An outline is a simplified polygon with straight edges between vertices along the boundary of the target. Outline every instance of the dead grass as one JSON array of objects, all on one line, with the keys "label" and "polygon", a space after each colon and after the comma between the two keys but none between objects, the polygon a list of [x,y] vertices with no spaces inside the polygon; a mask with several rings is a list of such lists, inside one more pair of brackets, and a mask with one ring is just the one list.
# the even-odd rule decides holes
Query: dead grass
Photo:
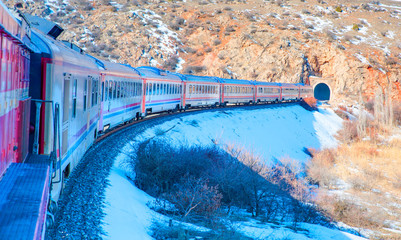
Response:
[{"label": "dead grass", "polygon": [[[312,152],[313,158],[308,165],[307,172],[311,182],[319,184],[319,191],[318,204],[322,208],[336,221],[340,221],[357,228],[367,228],[375,231],[375,237],[382,239],[391,239],[394,234],[389,237],[385,234],[391,233],[384,228],[391,228],[390,221],[400,222],[401,216],[401,139],[395,138],[391,140],[381,140],[380,144],[375,141],[371,141],[355,139],[351,142],[345,142],[335,150],[326,150],[319,152]],[[333,192],[334,189],[338,191]]]}]

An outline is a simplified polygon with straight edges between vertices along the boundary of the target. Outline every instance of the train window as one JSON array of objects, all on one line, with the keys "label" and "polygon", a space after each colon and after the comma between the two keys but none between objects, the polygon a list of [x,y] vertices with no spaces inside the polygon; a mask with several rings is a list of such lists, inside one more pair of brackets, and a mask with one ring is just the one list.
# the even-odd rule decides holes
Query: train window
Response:
[{"label": "train window", "polygon": [[113,91],[112,98],[110,99],[114,99],[113,100],[117,98],[117,82],[115,81],[114,80],[112,85]]},{"label": "train window", "polygon": [[83,102],[83,110],[86,111],[87,105],[87,95],[88,81],[86,78],[84,82]]},{"label": "train window", "polygon": [[92,103],[91,106],[93,107],[95,103],[95,91],[96,81],[94,80],[92,80],[91,93],[91,100],[92,98],[91,103]]},{"label": "train window", "polygon": [[106,102],[108,99],[108,94],[109,88],[108,81],[106,81],[105,84],[104,98]]},{"label": "train window", "polygon": [[77,79],[74,79],[73,87],[72,92],[72,105],[73,103],[72,110],[72,118],[75,118],[76,117],[77,101]]},{"label": "train window", "polygon": [[113,92],[114,86],[113,88],[114,84],[114,81],[110,81],[109,84],[110,84],[109,89],[109,100],[113,100]]},{"label": "train window", "polygon": [[120,83],[121,82],[117,81],[115,83],[115,90],[116,94],[114,99],[116,99],[120,98]]},{"label": "train window", "polygon": [[120,96],[121,94],[120,98],[124,98],[125,96],[125,82],[121,82],[120,89]]}]

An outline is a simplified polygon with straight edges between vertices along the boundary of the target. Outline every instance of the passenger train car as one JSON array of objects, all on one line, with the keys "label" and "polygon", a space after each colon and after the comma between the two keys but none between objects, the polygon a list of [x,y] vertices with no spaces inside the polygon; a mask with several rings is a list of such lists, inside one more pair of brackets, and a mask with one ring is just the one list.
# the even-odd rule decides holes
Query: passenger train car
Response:
[{"label": "passenger train car", "polygon": [[[0,29],[1,61],[0,70],[1,74],[0,87],[0,179],[8,169],[11,162],[25,162],[29,152],[34,156],[50,156],[50,169],[45,175],[41,186],[46,188],[49,175],[52,183],[51,191],[48,195],[49,188],[43,190],[41,208],[46,207],[48,199],[56,202],[63,187],[63,179],[68,177],[71,172],[99,135],[111,128],[127,122],[142,118],[149,114],[163,112],[183,111],[189,108],[226,106],[228,104],[254,104],[271,102],[294,101],[312,97],[313,92],[310,86],[302,84],[273,83],[178,74],[152,67],[136,67],[103,61],[89,55],[73,44],[59,41],[37,29],[31,29],[24,21],[20,22],[13,18],[4,5],[0,1]],[[29,34],[29,41],[22,41]],[[43,219],[42,213],[38,219]],[[43,226],[43,222],[37,225]],[[0,225],[0,235],[2,230]]]},{"label": "passenger train car", "polygon": [[28,139],[24,133],[29,127],[29,114],[30,100],[28,96],[29,82],[29,62],[30,54],[29,49],[25,44],[29,38],[29,29],[25,24],[21,26],[4,5],[0,2],[0,100],[0,128],[1,132],[0,141],[0,177],[12,162],[23,162],[27,156],[28,151],[27,147],[28,143]]}]

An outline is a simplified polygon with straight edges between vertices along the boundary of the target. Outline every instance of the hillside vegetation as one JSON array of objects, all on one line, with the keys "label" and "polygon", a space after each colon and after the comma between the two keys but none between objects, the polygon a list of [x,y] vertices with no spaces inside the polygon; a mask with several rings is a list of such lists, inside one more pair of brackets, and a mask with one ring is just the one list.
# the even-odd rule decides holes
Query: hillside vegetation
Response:
[{"label": "hillside vegetation", "polygon": [[[131,64],[132,66],[151,65],[179,72],[243,79],[255,79],[261,81],[299,82],[308,74],[334,79],[333,88],[337,100],[344,96],[353,99],[362,91],[365,99],[371,98],[379,87],[392,86],[392,98],[401,98],[400,78],[401,74],[401,20],[401,3],[397,1],[358,1],[286,0],[199,0],[195,1],[133,0],[100,1],[76,0],[63,1],[59,0],[27,0],[19,11],[38,15],[58,23],[67,31],[59,38],[72,41],[90,53],[102,59]],[[11,7],[18,1],[10,0],[5,3]]]},{"label": "hillside vegetation", "polygon": [[370,103],[360,109],[348,109],[344,107],[337,112],[345,118],[343,129],[338,132],[338,138],[341,144],[335,149],[328,149],[318,152],[311,150],[312,159],[307,165],[307,172],[310,183],[318,185],[317,190],[318,195],[316,203],[330,215],[336,222],[343,222],[355,228],[358,232],[375,239],[401,239],[401,155],[401,108],[397,106],[385,112],[386,104],[378,104]]}]

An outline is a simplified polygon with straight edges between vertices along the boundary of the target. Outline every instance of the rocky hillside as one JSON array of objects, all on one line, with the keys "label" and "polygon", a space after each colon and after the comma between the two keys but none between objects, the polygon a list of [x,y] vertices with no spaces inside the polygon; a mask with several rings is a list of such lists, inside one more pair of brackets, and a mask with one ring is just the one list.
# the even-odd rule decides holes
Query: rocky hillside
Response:
[{"label": "rocky hillside", "polygon": [[[357,99],[362,91],[366,101],[379,91],[388,91],[387,86],[391,86],[391,96],[401,101],[401,1],[397,0],[370,1],[356,0],[325,1],[321,0],[188,0],[181,1],[171,0],[92,0],[25,0],[19,7],[20,11],[38,15],[56,22],[67,31],[59,38],[74,42],[88,52],[102,59],[130,64],[134,66],[149,65],[183,73],[265,81],[300,82],[307,74],[334,79],[334,89],[336,96],[345,96]],[[5,3],[12,9],[19,0],[10,0]]]}]

